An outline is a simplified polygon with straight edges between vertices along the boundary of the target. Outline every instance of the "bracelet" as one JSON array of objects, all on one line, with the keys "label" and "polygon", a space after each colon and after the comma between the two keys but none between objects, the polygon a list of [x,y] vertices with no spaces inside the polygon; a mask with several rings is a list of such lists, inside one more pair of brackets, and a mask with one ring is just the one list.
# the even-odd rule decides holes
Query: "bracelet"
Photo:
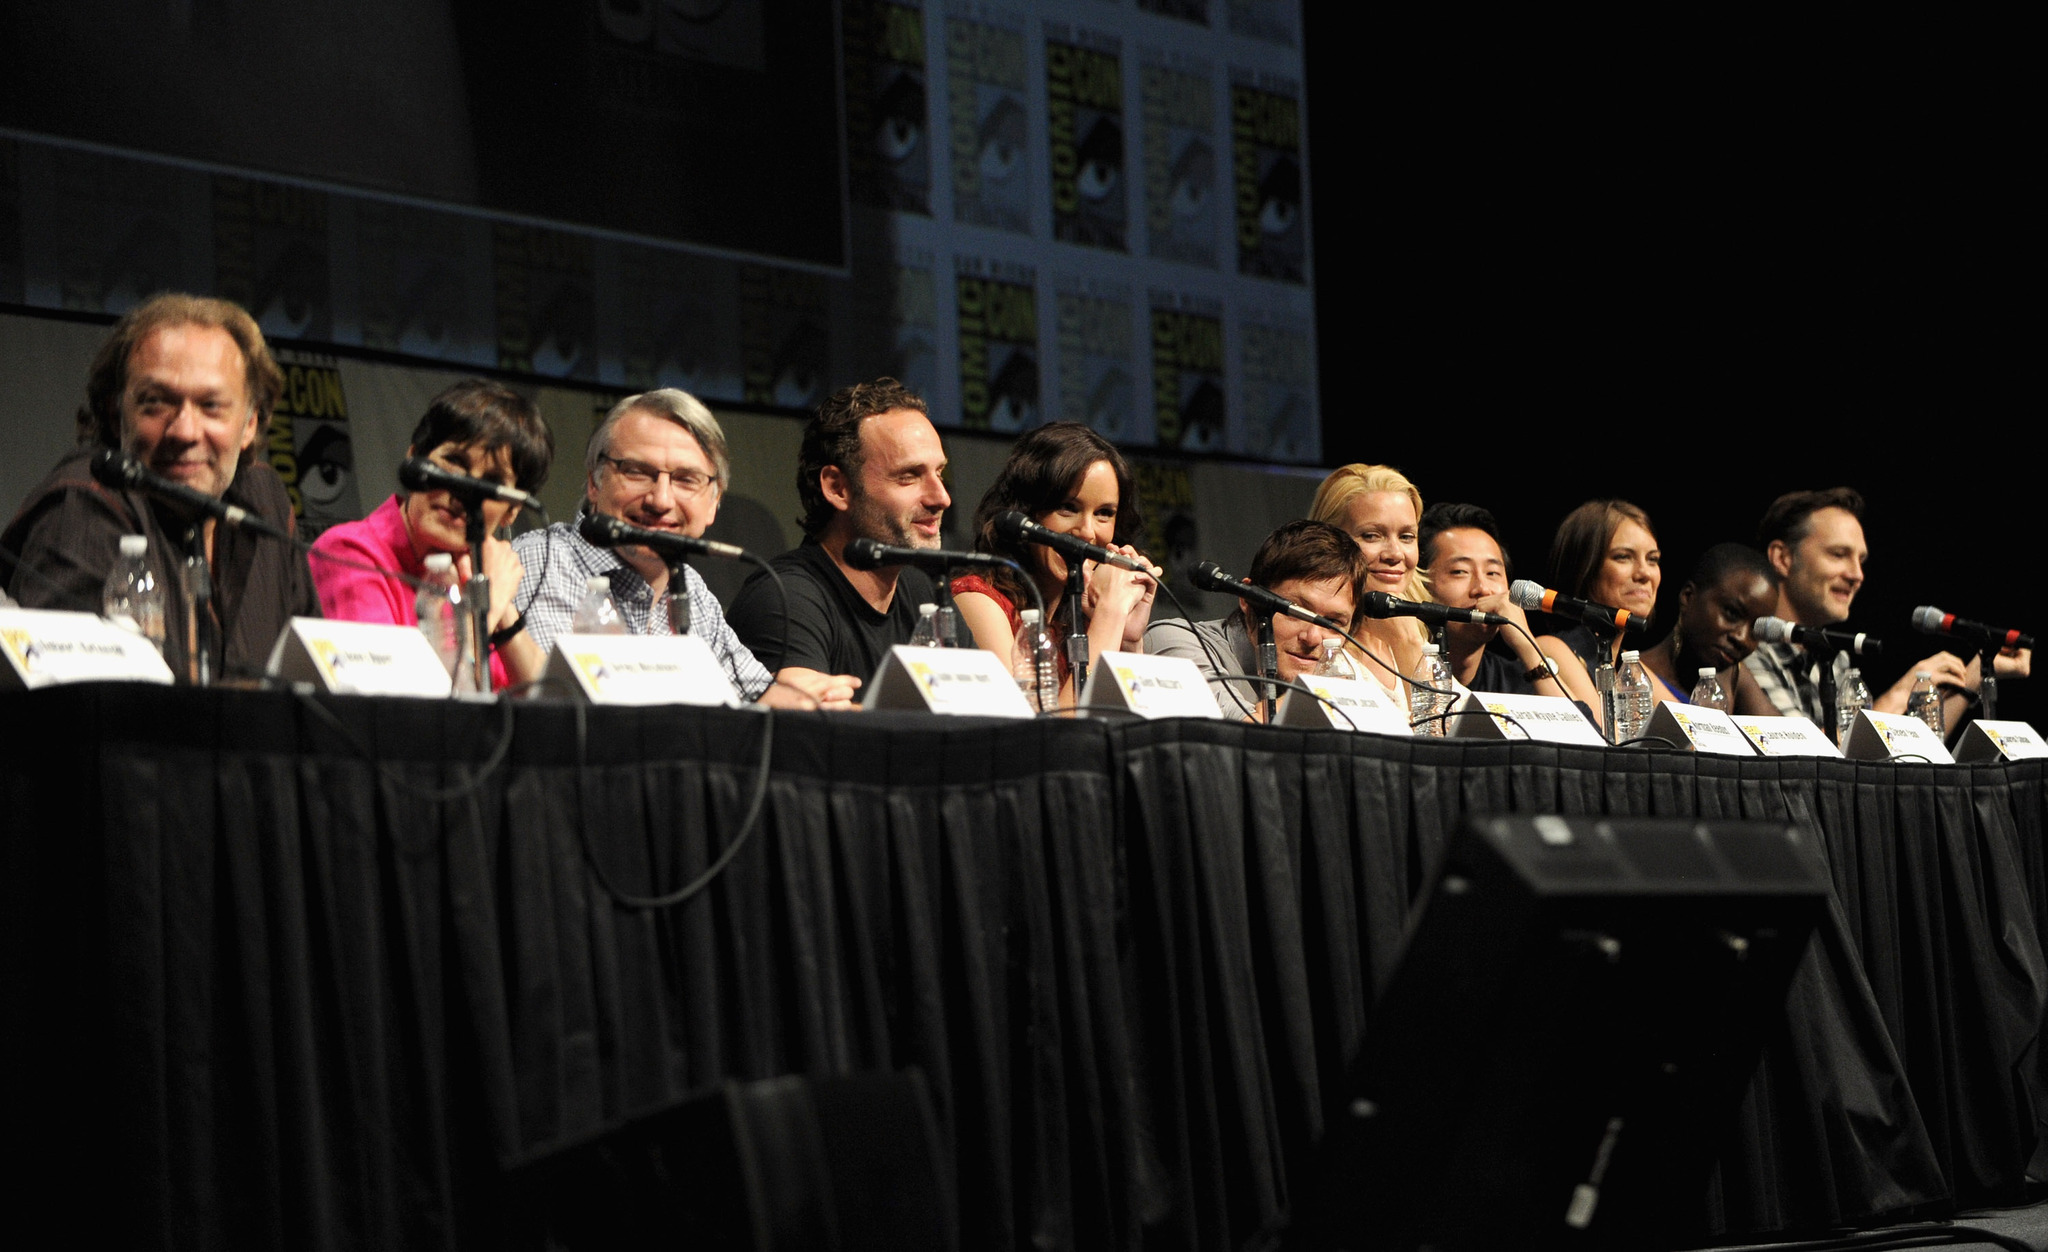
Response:
[{"label": "bracelet", "polygon": [[507,643],[524,629],[526,624],[526,614],[522,611],[512,622],[502,629],[492,632],[488,637],[489,643],[494,647],[501,647]]},{"label": "bracelet", "polygon": [[1544,657],[1541,663],[1533,667],[1523,675],[1524,680],[1533,683],[1546,678],[1556,678],[1557,662],[1552,658]]}]

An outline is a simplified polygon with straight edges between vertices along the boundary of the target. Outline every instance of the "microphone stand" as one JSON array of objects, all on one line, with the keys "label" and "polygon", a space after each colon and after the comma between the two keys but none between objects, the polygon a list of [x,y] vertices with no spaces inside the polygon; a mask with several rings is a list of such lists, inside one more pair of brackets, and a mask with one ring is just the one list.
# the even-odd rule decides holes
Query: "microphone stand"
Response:
[{"label": "microphone stand", "polygon": [[212,633],[212,621],[210,564],[206,548],[206,518],[196,520],[186,534],[187,550],[185,570],[187,629],[187,677],[194,686],[205,687],[212,683],[210,649]]},{"label": "microphone stand", "polygon": [[[1259,672],[1261,677],[1278,680],[1277,647],[1274,633],[1273,614],[1269,613],[1258,616],[1258,644]],[[1266,711],[1266,725],[1274,725],[1277,720],[1277,688],[1269,687],[1267,696],[1264,702]]]},{"label": "microphone stand", "polygon": [[941,647],[954,647],[958,645],[956,632],[957,616],[953,595],[950,589],[950,566],[940,568],[939,577],[935,579],[935,643]]},{"label": "microphone stand", "polygon": [[[1976,715],[1979,720],[1996,720],[1997,681],[1995,675],[1995,662],[2001,651],[1996,644],[1986,640],[1980,647],[1981,666],[1978,710]],[[1959,726],[1964,718],[1958,717]]]},{"label": "microphone stand", "polygon": [[1838,708],[1838,693],[1835,678],[1834,663],[1838,650],[1833,644],[1824,642],[1807,644],[1807,652],[1819,662],[1818,688],[1822,706],[1824,732],[1839,743]]},{"label": "microphone stand", "polygon": [[1069,632],[1066,641],[1077,706],[1086,681],[1090,657],[1090,646],[1087,634],[1087,625],[1082,606],[1085,593],[1086,582],[1082,564],[1077,562],[1069,568],[1066,593]]},{"label": "microphone stand", "polygon": [[668,572],[666,591],[668,601],[669,621],[673,635],[682,636],[690,633],[692,622],[687,580],[687,562],[685,557],[678,555],[667,560]]},{"label": "microphone stand", "polygon": [[1596,624],[1588,622],[1587,627],[1597,643],[1600,662],[1592,675],[1601,704],[1602,735],[1610,745],[1615,743],[1615,710],[1614,691],[1618,678],[1613,655],[1613,642],[1621,633],[1621,629],[1610,624]]},{"label": "microphone stand", "polygon": [[484,573],[484,549],[486,530],[480,501],[463,499],[466,521],[466,538],[472,562],[472,575],[464,589],[466,611],[470,617],[474,690],[487,696],[492,691],[489,646],[490,584]]}]

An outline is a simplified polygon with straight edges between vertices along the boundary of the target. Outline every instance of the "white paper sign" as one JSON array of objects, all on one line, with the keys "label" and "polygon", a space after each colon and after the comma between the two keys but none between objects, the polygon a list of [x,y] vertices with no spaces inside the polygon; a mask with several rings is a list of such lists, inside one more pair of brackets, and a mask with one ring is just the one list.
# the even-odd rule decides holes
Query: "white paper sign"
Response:
[{"label": "white paper sign", "polygon": [[1080,702],[1083,707],[1124,709],[1147,718],[1195,717],[1217,719],[1222,715],[1207,681],[1188,658],[1107,651],[1094,658]]},{"label": "white paper sign", "polygon": [[[1590,746],[1606,746],[1598,730],[1569,699],[1528,694],[1473,692],[1453,706],[1456,716],[1446,719],[1453,738],[1526,739]],[[1496,716],[1479,716],[1482,711]]]},{"label": "white paper sign", "polygon": [[2029,724],[2017,721],[1993,720],[1976,720],[1966,727],[1954,753],[1956,762],[1969,763],[2015,760],[2048,756],[2048,742]]},{"label": "white paper sign", "polygon": [[1842,753],[1821,731],[1816,724],[1804,717],[1730,715],[1730,722],[1745,736],[1760,755],[1771,757],[1806,756],[1840,757]]},{"label": "white paper sign", "polygon": [[323,691],[339,694],[399,695],[441,698],[451,694],[451,678],[434,648],[416,627],[293,617],[281,633],[271,652],[265,673],[286,680],[313,683]]},{"label": "white paper sign", "polygon": [[559,637],[550,656],[546,677],[570,684],[581,696],[594,703],[634,705],[676,704],[737,706],[740,701],[720,663],[703,639],[694,635],[569,635]]},{"label": "white paper sign", "polygon": [[33,689],[57,684],[88,681],[140,681],[170,684],[174,680],[170,670],[153,645],[137,633],[115,626],[94,614],[81,612],[0,608],[0,686]]},{"label": "white paper sign", "polygon": [[954,715],[1030,718],[1035,714],[1015,679],[995,653],[977,648],[942,648],[900,645],[892,647],[866,686],[862,707],[869,709],[907,709]]},{"label": "white paper sign", "polygon": [[1756,749],[1725,712],[1714,708],[1660,701],[1655,704],[1647,733],[1665,738],[1697,751],[1747,757],[1756,756]]},{"label": "white paper sign", "polygon": [[1407,708],[1401,706],[1375,681],[1303,674],[1296,680],[1320,696],[1321,700],[1290,689],[1280,699],[1276,721],[1277,725],[1312,726],[1406,736],[1412,735]]},{"label": "white paper sign", "polygon": [[1895,759],[1904,756],[1925,758],[1929,763],[1952,764],[1954,759],[1939,736],[1919,718],[1901,714],[1890,714],[1864,709],[1859,712],[1842,754],[1852,760],[1878,761]]}]

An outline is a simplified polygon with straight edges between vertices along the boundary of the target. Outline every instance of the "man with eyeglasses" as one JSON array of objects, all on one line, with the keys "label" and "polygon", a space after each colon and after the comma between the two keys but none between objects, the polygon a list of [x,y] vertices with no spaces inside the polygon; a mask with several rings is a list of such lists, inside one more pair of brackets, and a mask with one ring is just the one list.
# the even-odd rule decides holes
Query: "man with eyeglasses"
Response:
[{"label": "man with eyeglasses", "polygon": [[[661,556],[641,547],[599,548],[582,539],[575,522],[562,522],[518,537],[513,547],[527,571],[538,571],[533,601],[525,608],[527,632],[545,652],[569,629],[589,578],[604,577],[627,628],[634,634],[674,634],[671,597],[686,597],[688,632],[706,641],[741,697],[775,707],[849,707],[857,681],[845,676],[792,671],[772,675],[734,634],[717,601],[696,571],[685,566],[686,586],[671,588],[668,566]],[[586,452],[586,509],[647,529],[700,537],[714,520],[731,472],[724,432],[708,409],[687,392],[669,388],[627,397],[616,404],[591,437]]]},{"label": "man with eyeglasses", "polygon": [[787,611],[765,574],[756,574],[735,597],[727,616],[742,640],[771,668],[796,667],[816,672],[872,675],[892,646],[908,643],[918,623],[918,604],[937,600],[932,580],[925,572],[896,565],[865,571],[846,564],[844,553],[849,542],[860,537],[900,547],[939,548],[941,521],[952,500],[943,481],[947,455],[921,398],[897,380],[886,378],[842,388],[821,404],[804,432],[796,473],[805,542],[773,560],[787,590]]}]

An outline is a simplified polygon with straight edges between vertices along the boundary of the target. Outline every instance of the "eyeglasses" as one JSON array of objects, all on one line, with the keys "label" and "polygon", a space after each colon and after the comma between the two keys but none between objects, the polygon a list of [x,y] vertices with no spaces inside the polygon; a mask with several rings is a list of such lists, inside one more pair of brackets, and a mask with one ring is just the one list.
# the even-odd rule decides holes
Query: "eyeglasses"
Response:
[{"label": "eyeglasses", "polygon": [[600,454],[599,459],[610,466],[630,486],[639,490],[651,490],[662,476],[669,477],[674,493],[680,498],[691,499],[700,495],[717,480],[713,477],[693,469],[665,470],[636,461],[619,459],[606,454]]}]

